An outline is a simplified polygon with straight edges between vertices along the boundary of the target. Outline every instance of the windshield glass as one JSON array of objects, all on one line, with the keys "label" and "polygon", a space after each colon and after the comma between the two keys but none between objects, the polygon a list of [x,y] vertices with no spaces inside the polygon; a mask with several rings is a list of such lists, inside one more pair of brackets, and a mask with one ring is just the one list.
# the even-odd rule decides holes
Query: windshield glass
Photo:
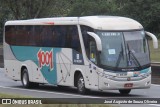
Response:
[{"label": "windshield glass", "polygon": [[141,64],[141,66],[149,64],[150,62],[149,54],[148,49],[147,40],[146,40],[144,31],[135,31],[133,32],[124,32],[124,35],[127,47],[127,53],[130,53],[127,55],[131,56],[129,58],[130,61],[131,59],[132,63],[130,66],[136,67],[137,64],[137,67],[139,62],[139,67]]},{"label": "windshield glass", "polygon": [[98,31],[97,33],[101,39],[102,43],[102,51],[100,54],[100,65],[106,67],[104,66],[108,66],[116,68],[121,68],[136,67],[140,67],[150,63],[148,48],[147,42],[146,40],[144,31],[139,31],[121,32],[112,32]]}]

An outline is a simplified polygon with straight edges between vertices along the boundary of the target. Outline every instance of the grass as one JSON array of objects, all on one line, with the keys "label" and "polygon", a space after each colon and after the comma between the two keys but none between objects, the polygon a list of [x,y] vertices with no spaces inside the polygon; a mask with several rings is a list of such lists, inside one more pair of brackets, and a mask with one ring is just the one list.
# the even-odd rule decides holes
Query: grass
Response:
[{"label": "grass", "polygon": [[26,96],[13,94],[0,93],[0,98],[33,98],[30,96]]},{"label": "grass", "polygon": [[150,52],[151,62],[160,62],[160,39],[158,42],[159,44],[157,45],[159,45],[158,48],[159,49],[154,49],[153,46],[153,44],[151,40],[148,41],[149,43]]}]

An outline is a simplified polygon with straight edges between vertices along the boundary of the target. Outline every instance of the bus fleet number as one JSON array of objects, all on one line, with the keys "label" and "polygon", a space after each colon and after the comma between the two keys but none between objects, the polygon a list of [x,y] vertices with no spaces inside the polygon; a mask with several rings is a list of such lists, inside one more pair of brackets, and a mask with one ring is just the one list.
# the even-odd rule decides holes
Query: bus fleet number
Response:
[{"label": "bus fleet number", "polygon": [[41,68],[44,66],[50,66],[50,71],[53,70],[53,50],[49,51],[51,52],[47,51],[45,52],[40,49],[37,54],[39,65],[40,69]]}]

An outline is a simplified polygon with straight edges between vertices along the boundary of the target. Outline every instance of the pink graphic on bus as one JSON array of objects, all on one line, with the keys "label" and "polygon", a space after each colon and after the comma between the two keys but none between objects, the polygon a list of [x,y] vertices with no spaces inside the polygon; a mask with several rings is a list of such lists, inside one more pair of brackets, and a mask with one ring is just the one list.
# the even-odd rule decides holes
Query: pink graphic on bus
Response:
[{"label": "pink graphic on bus", "polygon": [[53,48],[50,52],[48,51],[45,52],[40,49],[37,54],[37,56],[39,63],[39,67],[42,68],[44,66],[50,66],[50,71],[53,70],[54,66],[53,65]]}]

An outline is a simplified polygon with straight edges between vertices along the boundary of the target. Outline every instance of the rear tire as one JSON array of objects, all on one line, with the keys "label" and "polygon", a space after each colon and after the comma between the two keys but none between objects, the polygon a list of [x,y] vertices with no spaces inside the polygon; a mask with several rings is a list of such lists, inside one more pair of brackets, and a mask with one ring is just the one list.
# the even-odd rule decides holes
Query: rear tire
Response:
[{"label": "rear tire", "polygon": [[80,74],[77,79],[77,89],[79,94],[86,94],[87,90],[85,87],[85,82],[83,76]]},{"label": "rear tire", "polygon": [[119,92],[123,95],[128,95],[131,91],[131,89],[120,89]]},{"label": "rear tire", "polygon": [[28,88],[32,87],[31,86],[31,82],[29,80],[28,70],[25,68],[24,70],[23,68],[22,74],[21,81],[23,85],[23,87]]},{"label": "rear tire", "polygon": [[23,68],[21,81],[22,83],[24,88],[34,88],[39,87],[39,83],[30,82],[29,79],[28,70],[25,68],[24,70]]}]

